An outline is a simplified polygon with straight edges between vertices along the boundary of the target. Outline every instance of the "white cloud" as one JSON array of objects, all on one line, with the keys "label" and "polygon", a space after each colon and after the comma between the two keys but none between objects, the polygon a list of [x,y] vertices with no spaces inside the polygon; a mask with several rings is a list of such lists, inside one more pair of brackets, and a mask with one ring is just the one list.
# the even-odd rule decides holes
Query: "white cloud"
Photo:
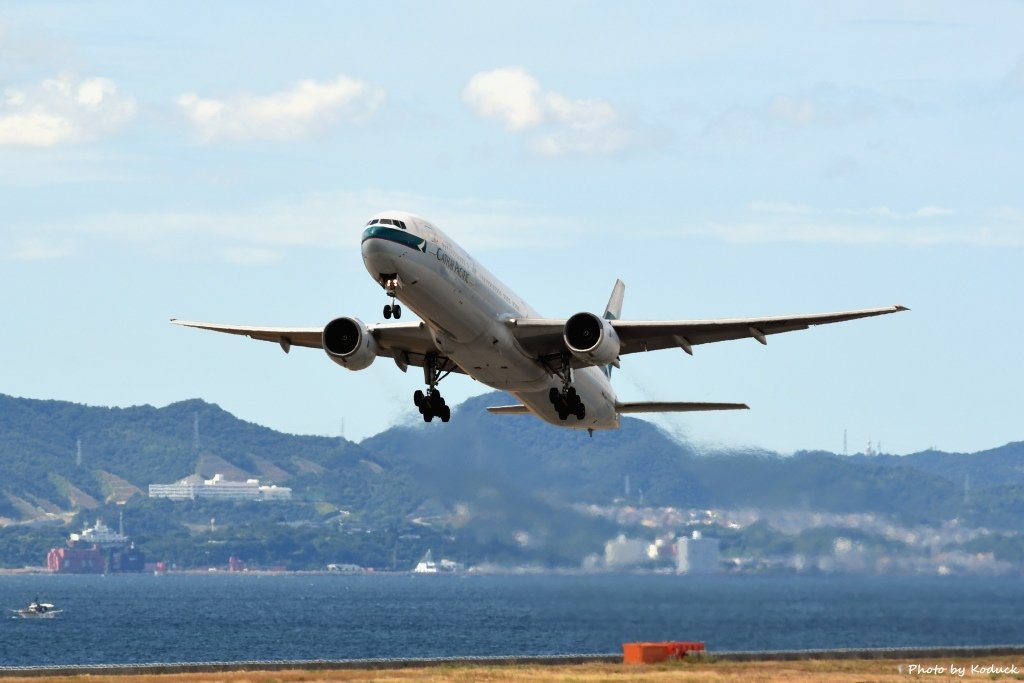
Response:
[{"label": "white cloud", "polygon": [[711,118],[704,128],[705,135],[718,135],[730,137],[758,137],[782,129],[807,129],[815,127],[842,127],[863,122],[877,116],[893,104],[879,94],[864,90],[839,88],[829,85],[821,85],[813,87],[805,94],[792,94],[778,93],[755,105],[738,105],[730,107]]},{"label": "white cloud", "polygon": [[[478,250],[511,249],[568,245],[582,233],[575,221],[539,215],[523,205],[508,202],[472,199],[442,199],[381,190],[369,190],[362,192],[313,193],[266,200],[234,211],[102,213],[62,224],[31,227],[61,240],[86,235],[92,240],[105,240],[174,259],[191,260],[212,258],[237,265],[258,266],[277,262],[302,249],[358,249],[364,225],[369,216],[387,209],[407,210],[430,219],[467,248]],[[10,258],[29,258],[28,244],[15,243],[8,249],[0,248],[0,253]],[[44,258],[46,244],[38,243],[35,257]],[[51,258],[59,255],[54,248]]]},{"label": "white cloud", "polygon": [[521,132],[532,129],[540,130],[529,138],[529,148],[541,156],[559,156],[567,154],[583,154],[606,155],[621,152],[637,142],[637,136],[624,122],[619,112],[609,103],[601,99],[575,100],[553,91],[544,92],[538,81],[523,68],[509,67],[475,74],[469,81],[463,92],[463,102],[482,118],[502,120],[507,130]]},{"label": "white cloud", "polygon": [[1024,207],[1012,206],[999,206],[991,210],[990,214],[993,219],[998,221],[1016,224],[1024,226]]},{"label": "white cloud", "polygon": [[1024,55],[1017,62],[1004,79],[1005,84],[1011,87],[1024,90]]},{"label": "white cloud", "polygon": [[712,220],[703,224],[683,226],[681,232],[742,243],[788,242],[838,244],[882,244],[920,246],[943,245],[967,245],[997,247],[1024,247],[1024,211],[1004,207],[991,211],[988,216],[967,218],[954,221],[955,211],[946,207],[928,206],[908,211],[898,211],[885,206],[862,209],[825,210],[807,206],[773,202],[755,202],[749,206],[749,212],[731,221]]},{"label": "white cloud", "polygon": [[900,221],[916,219],[925,219],[952,216],[956,212],[952,209],[933,205],[929,205],[910,211],[898,211],[886,206],[873,207],[864,209],[839,209],[836,213],[848,215],[878,217]]},{"label": "white cloud", "polygon": [[761,213],[778,214],[792,214],[805,215],[813,212],[815,210],[808,205],[783,202],[776,202],[754,201],[748,207],[753,211]]},{"label": "white cloud", "polygon": [[948,208],[936,206],[926,206],[918,209],[912,213],[912,216],[916,218],[930,218],[940,216],[949,216],[955,214],[954,210]]},{"label": "white cloud", "polygon": [[776,95],[767,103],[766,110],[769,117],[782,122],[799,126],[806,125],[814,121],[818,108],[817,104],[812,100],[804,98],[798,98],[781,95]]},{"label": "white cloud", "polygon": [[224,140],[240,141],[259,140],[294,140],[308,137],[340,121],[360,124],[368,120],[384,99],[383,92],[367,83],[342,76],[330,81],[302,80],[287,90],[262,96],[242,94],[226,99],[205,99],[194,93],[185,93],[176,98],[176,104],[204,142]]},{"label": "white cloud", "polygon": [[265,248],[246,246],[224,248],[222,252],[226,261],[239,265],[264,265],[280,261],[282,257],[280,253],[274,250]]},{"label": "white cloud", "polygon": [[544,121],[544,112],[540,84],[523,69],[512,67],[475,74],[464,89],[463,99],[466,104],[484,118],[495,118],[503,121],[509,130],[517,131],[536,126]]},{"label": "white cloud", "polygon": [[105,78],[93,78],[79,79],[69,75],[64,75],[46,80],[35,86],[5,89],[0,104],[0,146],[46,147],[92,140],[127,123],[135,116],[137,107],[134,99],[120,95],[114,82]]},{"label": "white cloud", "polygon": [[63,258],[70,255],[73,251],[73,243],[67,238],[47,239],[35,236],[29,236],[11,240],[11,245],[4,245],[0,242],[0,260],[35,261],[49,260]]}]

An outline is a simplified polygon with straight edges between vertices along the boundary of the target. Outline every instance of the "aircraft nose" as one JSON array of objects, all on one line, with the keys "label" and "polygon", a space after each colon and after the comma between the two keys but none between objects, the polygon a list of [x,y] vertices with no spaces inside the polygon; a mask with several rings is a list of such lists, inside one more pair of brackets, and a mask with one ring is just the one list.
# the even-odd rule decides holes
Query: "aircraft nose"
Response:
[{"label": "aircraft nose", "polygon": [[364,264],[371,274],[382,272],[394,272],[394,255],[391,242],[381,239],[376,239],[368,230],[363,233],[363,240],[361,246],[361,253]]}]

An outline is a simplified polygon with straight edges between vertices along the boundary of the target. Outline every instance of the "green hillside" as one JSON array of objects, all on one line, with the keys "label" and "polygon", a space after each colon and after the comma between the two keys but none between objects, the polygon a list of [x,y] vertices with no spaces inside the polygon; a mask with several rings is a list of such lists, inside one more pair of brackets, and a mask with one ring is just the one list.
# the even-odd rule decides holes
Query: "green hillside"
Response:
[{"label": "green hillside", "polygon": [[[68,532],[99,517],[114,526],[122,510],[131,535],[150,557],[190,567],[223,562],[232,554],[262,566],[321,567],[328,562],[349,562],[382,568],[407,567],[428,548],[459,561],[574,566],[622,529],[616,522],[580,512],[580,504],[603,506],[638,504],[663,508],[791,510],[880,514],[911,524],[940,524],[953,519],[1014,533],[1024,517],[1024,479],[1019,464],[1024,446],[1017,443],[975,455],[930,453],[907,456],[848,457],[810,452],[784,457],[768,452],[733,451],[700,453],[647,422],[626,418],[619,431],[588,433],[556,428],[528,416],[493,416],[484,407],[508,402],[506,395],[492,394],[469,399],[456,410],[451,422],[395,427],[357,444],[336,438],[287,435],[240,420],[216,406],[195,399],[163,407],[102,408],[0,396],[0,565],[41,564],[45,548],[62,543]],[[294,489],[289,503],[169,502],[144,496],[150,483],[170,483],[195,473],[207,478],[218,472],[232,478],[255,478]],[[729,547],[746,548],[758,532],[748,538],[728,536]],[[963,477],[969,477],[976,495],[964,495]],[[761,544],[788,548],[776,537]]]}]

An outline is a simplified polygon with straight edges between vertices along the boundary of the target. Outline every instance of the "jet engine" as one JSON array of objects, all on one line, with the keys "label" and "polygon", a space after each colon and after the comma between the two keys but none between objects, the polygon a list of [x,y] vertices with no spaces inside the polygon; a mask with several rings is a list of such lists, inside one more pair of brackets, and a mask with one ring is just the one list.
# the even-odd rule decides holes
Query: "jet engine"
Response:
[{"label": "jet engine", "polygon": [[587,312],[581,312],[570,317],[565,324],[563,338],[570,351],[579,359],[591,365],[606,365],[612,363],[618,358],[621,346],[620,339],[608,320]]},{"label": "jet engine", "polygon": [[322,334],[322,344],[325,351],[332,361],[350,370],[361,370],[370,366],[377,356],[378,348],[375,339],[369,332],[365,324],[357,318],[341,317],[329,322],[324,328]]}]

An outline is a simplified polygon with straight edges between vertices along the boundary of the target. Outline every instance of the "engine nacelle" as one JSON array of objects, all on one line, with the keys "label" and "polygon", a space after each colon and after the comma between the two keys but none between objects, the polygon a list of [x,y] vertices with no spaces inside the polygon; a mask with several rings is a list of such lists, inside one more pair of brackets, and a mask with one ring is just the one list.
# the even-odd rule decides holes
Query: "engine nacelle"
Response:
[{"label": "engine nacelle", "polygon": [[324,328],[322,334],[322,345],[325,351],[332,361],[350,370],[361,370],[370,366],[377,356],[378,348],[375,339],[369,332],[365,324],[357,318],[341,317],[329,322]]},{"label": "engine nacelle", "polygon": [[608,320],[587,312],[581,312],[570,317],[565,324],[563,338],[570,351],[578,358],[591,365],[606,365],[612,363],[618,358],[621,346],[620,339]]}]

